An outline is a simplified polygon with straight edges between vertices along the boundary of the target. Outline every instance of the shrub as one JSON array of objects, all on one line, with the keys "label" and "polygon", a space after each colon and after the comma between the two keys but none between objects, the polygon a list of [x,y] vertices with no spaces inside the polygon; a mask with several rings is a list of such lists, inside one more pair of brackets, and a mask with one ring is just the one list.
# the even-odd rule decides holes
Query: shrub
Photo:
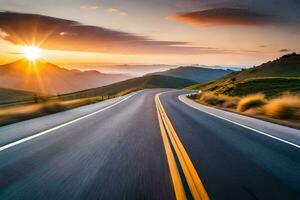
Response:
[{"label": "shrub", "polygon": [[238,97],[232,97],[226,96],[228,97],[227,100],[228,101],[226,101],[221,105],[225,108],[231,108],[235,109],[237,106],[240,100],[240,98]]},{"label": "shrub", "polygon": [[245,111],[245,113],[252,115],[264,115],[265,114],[264,107],[260,107],[256,108],[252,108]]},{"label": "shrub", "polygon": [[243,112],[249,109],[256,108],[264,106],[267,102],[267,101],[264,94],[258,93],[259,94],[250,95],[245,97],[240,100],[237,107],[237,111]]},{"label": "shrub", "polygon": [[224,95],[215,95],[214,93],[210,92],[203,92],[205,93],[201,93],[198,97],[198,101],[200,101],[200,102],[215,106],[218,106],[228,108],[234,108],[236,107],[239,100],[239,98],[237,97],[232,97]]},{"label": "shrub", "polygon": [[200,95],[199,96],[199,101],[201,101],[201,102],[216,106],[219,105],[223,104],[225,101],[225,99],[220,96],[218,96],[216,95],[211,92],[205,92]]},{"label": "shrub", "polygon": [[296,96],[286,95],[285,95],[280,98],[275,99],[271,101],[264,107],[266,115],[273,118],[284,119],[300,119],[300,98]]}]

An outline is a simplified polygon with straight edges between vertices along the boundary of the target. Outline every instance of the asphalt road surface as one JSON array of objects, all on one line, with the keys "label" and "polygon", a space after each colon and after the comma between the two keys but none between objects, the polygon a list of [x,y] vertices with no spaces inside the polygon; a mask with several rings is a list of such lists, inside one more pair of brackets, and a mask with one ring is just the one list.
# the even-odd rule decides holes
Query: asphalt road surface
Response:
[{"label": "asphalt road surface", "polygon": [[[160,199],[164,200],[181,199],[220,199],[231,200],[280,199],[295,200],[300,199],[300,131],[266,122],[196,104],[182,95],[188,92],[160,89],[152,89],[139,92],[91,105],[6,126],[0,127],[0,199],[112,199]],[[155,99],[156,93],[169,91],[162,94]]]}]

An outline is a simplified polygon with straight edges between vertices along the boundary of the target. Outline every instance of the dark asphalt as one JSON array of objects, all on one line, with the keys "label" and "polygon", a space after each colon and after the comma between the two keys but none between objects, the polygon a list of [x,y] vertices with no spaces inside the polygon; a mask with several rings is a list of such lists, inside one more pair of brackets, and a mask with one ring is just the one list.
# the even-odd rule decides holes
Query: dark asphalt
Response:
[{"label": "dark asphalt", "polygon": [[133,97],[110,109],[48,134],[0,152],[0,199],[9,199],[13,200],[22,199],[121,199],[174,199],[166,158],[159,128],[154,100],[154,94],[158,91],[150,90],[138,94]]},{"label": "dark asphalt", "polygon": [[[295,200],[300,199],[300,149],[282,142],[265,136],[231,123],[199,111],[192,108],[178,100],[178,95],[185,92],[173,92],[161,95],[162,103],[166,110],[180,138],[196,168],[201,179],[204,184],[211,199],[223,200],[254,200],[258,199],[265,200]],[[275,125],[268,123],[259,120],[254,128],[265,130],[269,130],[269,126]],[[285,132],[285,127],[279,128],[276,133],[269,133],[287,135],[291,132],[298,132],[298,140],[300,137],[300,131],[292,129],[286,129],[290,132]],[[224,111],[219,111],[218,115],[222,115]],[[246,119],[240,117],[241,121]]]},{"label": "dark asphalt", "polygon": [[[0,199],[102,199],[106,200],[129,199],[154,199],[171,200],[175,198],[170,179],[168,166],[161,137],[153,95],[164,90],[144,90],[125,101],[104,111],[39,137],[7,149],[0,151]],[[209,115],[190,107],[177,99],[184,91],[168,93],[161,95],[161,101],[197,171],[211,199],[239,200],[258,199],[280,199],[295,200],[300,199],[300,149],[265,136],[223,120]],[[0,128],[0,142],[1,146],[61,124],[109,105],[121,99],[116,99],[60,113],[18,123]],[[256,128],[262,127],[265,131],[272,130],[265,128],[271,125],[259,121]],[[279,129],[275,134],[289,134]]]}]

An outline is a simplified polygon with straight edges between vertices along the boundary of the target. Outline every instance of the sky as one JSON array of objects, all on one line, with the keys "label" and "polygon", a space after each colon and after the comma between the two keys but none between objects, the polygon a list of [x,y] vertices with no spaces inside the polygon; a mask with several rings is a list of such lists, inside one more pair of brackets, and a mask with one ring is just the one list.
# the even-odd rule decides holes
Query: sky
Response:
[{"label": "sky", "polygon": [[20,46],[35,44],[42,49],[42,57],[54,63],[75,68],[87,68],[91,66],[110,66],[126,64],[143,66],[160,64],[165,65],[187,65],[196,64],[205,65],[250,66],[257,65],[285,54],[300,51],[300,0],[294,0],[194,0],[42,0],[28,0],[24,1],[14,0],[0,0],[0,63],[6,63],[20,58]]}]

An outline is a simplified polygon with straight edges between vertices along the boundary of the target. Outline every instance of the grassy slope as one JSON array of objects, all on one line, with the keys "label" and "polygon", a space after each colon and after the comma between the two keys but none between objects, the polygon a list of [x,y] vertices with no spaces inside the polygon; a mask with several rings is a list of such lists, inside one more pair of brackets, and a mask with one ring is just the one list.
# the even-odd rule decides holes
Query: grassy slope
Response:
[{"label": "grassy slope", "polygon": [[292,56],[284,56],[281,58],[244,71],[240,72],[235,72],[230,74],[225,77],[218,80],[207,83],[194,85],[187,88],[187,89],[200,90],[207,90],[212,91],[219,94],[224,94],[242,96],[249,94],[258,92],[262,92],[271,97],[280,95],[280,93],[287,91],[294,93],[299,93],[300,91],[299,81],[300,75],[300,55],[296,55]]},{"label": "grassy slope", "polygon": [[300,78],[261,78],[263,79],[258,78],[256,79],[251,79],[245,82],[239,83],[236,85],[235,89],[224,93],[231,96],[243,96],[247,95],[251,93],[257,93],[261,92],[265,94],[269,97],[275,97],[287,91],[288,91],[293,94],[296,94],[300,92]]},{"label": "grassy slope", "polygon": [[0,104],[16,102],[21,101],[32,100],[35,95],[35,93],[21,90],[17,90],[5,88],[0,88]]}]

